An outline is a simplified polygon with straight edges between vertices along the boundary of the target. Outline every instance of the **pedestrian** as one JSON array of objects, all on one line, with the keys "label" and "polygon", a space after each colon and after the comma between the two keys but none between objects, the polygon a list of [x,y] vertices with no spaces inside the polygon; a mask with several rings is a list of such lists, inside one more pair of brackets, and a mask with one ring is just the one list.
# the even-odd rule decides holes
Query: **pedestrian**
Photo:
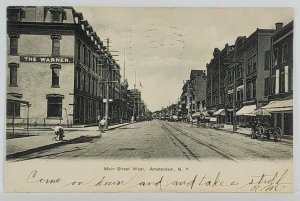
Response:
[{"label": "pedestrian", "polygon": [[104,131],[106,123],[105,117],[103,117],[100,122],[101,123],[99,123],[101,128],[100,129],[103,134],[104,132]]},{"label": "pedestrian", "polygon": [[64,132],[63,134],[64,131],[62,126],[60,125],[62,124],[57,123],[57,124],[54,129],[55,139],[55,140],[59,141],[57,140],[62,140],[63,136],[64,138]]}]

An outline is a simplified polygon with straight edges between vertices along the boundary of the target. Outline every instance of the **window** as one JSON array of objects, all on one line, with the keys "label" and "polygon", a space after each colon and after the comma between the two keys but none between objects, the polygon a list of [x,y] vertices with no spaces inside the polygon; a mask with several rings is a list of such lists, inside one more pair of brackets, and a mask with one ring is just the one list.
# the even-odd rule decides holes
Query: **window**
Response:
[{"label": "window", "polygon": [[18,53],[18,42],[19,34],[9,34],[10,41],[10,45],[9,54],[12,55],[17,55]]},{"label": "window", "polygon": [[52,43],[52,56],[59,56],[60,54],[60,44],[61,36],[59,35],[51,35]]},{"label": "window", "polygon": [[10,82],[9,86],[11,87],[15,87],[19,86],[17,84],[17,70],[19,66],[17,63],[9,63],[8,67],[10,68]]},{"label": "window", "polygon": [[81,59],[81,43],[79,40],[77,43],[77,55],[79,62]]},{"label": "window", "polygon": [[282,62],[286,62],[287,61],[288,53],[288,44],[283,44],[282,49]]},{"label": "window", "polygon": [[50,94],[46,96],[48,101],[47,113],[47,117],[62,117],[62,99],[65,97],[62,95],[54,94]]},{"label": "window", "polygon": [[52,69],[52,87],[59,87],[59,71],[61,68],[61,66],[56,64],[52,64],[50,68]]},{"label": "window", "polygon": [[24,17],[25,19],[25,12],[21,7],[13,6],[8,6],[7,9],[7,19],[10,21],[16,22],[20,22]]},{"label": "window", "polygon": [[86,47],[84,45],[83,50],[83,63],[86,64]]},{"label": "window", "polygon": [[62,23],[64,19],[65,21],[67,18],[66,13],[63,8],[59,7],[50,7],[46,8],[50,11],[51,22],[54,23]]},{"label": "window", "polygon": [[265,87],[264,92],[264,96],[268,96],[269,94],[269,86],[270,88],[269,78],[265,78],[265,82],[264,89]]},{"label": "window", "polygon": [[79,89],[80,89],[81,77],[81,73],[79,68],[77,68],[76,73],[76,88]]},{"label": "window", "polygon": [[253,91],[252,98],[256,98],[256,79],[254,79],[252,83],[253,89]]},{"label": "window", "polygon": [[251,72],[252,58],[250,58],[247,62],[247,74],[250,74]]},{"label": "window", "polygon": [[248,81],[246,84],[246,98],[248,101],[251,97],[251,82]]},{"label": "window", "polygon": [[7,116],[21,117],[20,116],[20,103],[11,101],[7,101]]},{"label": "window", "polygon": [[278,52],[279,52],[278,49],[274,49],[274,66],[277,66],[278,64],[278,55],[279,57]]},{"label": "window", "polygon": [[264,70],[269,70],[270,68],[270,62],[271,64],[270,60],[271,56],[270,54],[270,50],[268,51],[266,51],[265,54],[265,63]]},{"label": "window", "polygon": [[274,81],[275,85],[274,83],[275,90],[275,94],[278,94],[279,92],[279,69],[276,69],[275,78],[275,83]]},{"label": "window", "polygon": [[257,58],[255,54],[252,58],[252,72],[255,72],[256,70],[257,64],[256,66],[257,62]]},{"label": "window", "polygon": [[279,91],[280,93],[284,93],[285,91],[285,73],[284,69],[282,70],[280,70],[279,81]]}]

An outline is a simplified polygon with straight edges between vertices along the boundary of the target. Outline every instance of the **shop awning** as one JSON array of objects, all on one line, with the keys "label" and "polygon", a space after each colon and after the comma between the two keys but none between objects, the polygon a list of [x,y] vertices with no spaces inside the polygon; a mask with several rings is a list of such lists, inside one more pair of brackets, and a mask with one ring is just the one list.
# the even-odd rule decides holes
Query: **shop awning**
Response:
[{"label": "shop awning", "polygon": [[268,102],[270,103],[265,106],[261,107],[261,108],[265,109],[269,112],[273,113],[280,112],[284,112],[293,111],[293,99],[289,99],[287,100],[279,100]]},{"label": "shop awning", "polygon": [[196,113],[192,114],[192,117],[200,117],[201,115],[201,113],[199,112],[194,112]]},{"label": "shop awning", "polygon": [[28,105],[29,105],[29,102],[21,99],[21,98],[16,97],[9,94],[7,96],[7,101],[9,101],[21,103]]},{"label": "shop awning", "polygon": [[239,116],[255,116],[254,113],[253,113],[256,108],[256,105],[248,105],[243,107],[238,111],[237,111],[236,115]]},{"label": "shop awning", "polygon": [[213,116],[224,116],[225,114],[225,110],[224,109],[220,109],[214,113]]}]

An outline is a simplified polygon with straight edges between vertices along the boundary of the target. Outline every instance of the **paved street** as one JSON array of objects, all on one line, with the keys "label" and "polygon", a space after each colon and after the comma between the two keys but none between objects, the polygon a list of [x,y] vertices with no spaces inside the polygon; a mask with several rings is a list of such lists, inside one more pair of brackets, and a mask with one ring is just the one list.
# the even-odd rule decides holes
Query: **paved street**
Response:
[{"label": "paved street", "polygon": [[[14,160],[25,160],[37,158],[48,159],[119,159],[188,159],[192,160],[215,159],[224,159],[236,161],[251,159],[262,159],[266,160],[283,159],[288,159],[292,157],[292,144],[284,142],[260,141],[240,134],[207,128],[201,128],[191,127],[191,125],[183,122],[169,122],[157,120],[149,121],[132,124],[104,133],[101,137],[87,138],[80,138],[79,140],[49,149],[26,155]],[[70,131],[68,135],[80,131]],[[98,131],[84,131],[87,132],[100,132]]]}]

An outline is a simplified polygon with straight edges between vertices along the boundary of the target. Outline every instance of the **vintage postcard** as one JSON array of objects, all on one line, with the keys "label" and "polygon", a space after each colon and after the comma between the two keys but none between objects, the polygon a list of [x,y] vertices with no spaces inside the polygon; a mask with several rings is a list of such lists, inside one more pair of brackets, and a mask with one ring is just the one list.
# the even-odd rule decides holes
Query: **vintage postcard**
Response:
[{"label": "vintage postcard", "polygon": [[19,6],[11,5],[6,8],[7,19],[6,40],[7,59],[6,68],[7,87],[6,96],[6,141],[5,188],[7,192],[239,192],[268,193],[293,191],[293,62],[294,14],[292,8],[251,8],[115,7],[39,6]]}]

